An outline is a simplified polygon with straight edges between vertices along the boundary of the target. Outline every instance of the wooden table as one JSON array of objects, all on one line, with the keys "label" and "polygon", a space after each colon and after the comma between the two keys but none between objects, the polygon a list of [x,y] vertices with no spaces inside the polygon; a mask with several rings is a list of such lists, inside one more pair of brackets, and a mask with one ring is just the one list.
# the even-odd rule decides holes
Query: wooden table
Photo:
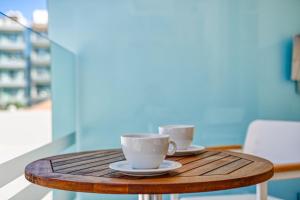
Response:
[{"label": "wooden table", "polygon": [[199,155],[166,158],[182,163],[182,167],[167,174],[156,177],[133,177],[124,175],[108,168],[109,163],[120,161],[125,159],[120,149],[113,149],[67,154],[41,159],[31,163],[26,167],[25,172],[26,179],[33,183],[43,186],[57,189],[84,192],[111,194],[140,194],[140,199],[161,199],[162,194],[203,192],[229,189],[252,185],[263,182],[269,179],[273,176],[273,164],[265,159],[245,154],[226,151],[222,152],[218,151],[205,150]]}]

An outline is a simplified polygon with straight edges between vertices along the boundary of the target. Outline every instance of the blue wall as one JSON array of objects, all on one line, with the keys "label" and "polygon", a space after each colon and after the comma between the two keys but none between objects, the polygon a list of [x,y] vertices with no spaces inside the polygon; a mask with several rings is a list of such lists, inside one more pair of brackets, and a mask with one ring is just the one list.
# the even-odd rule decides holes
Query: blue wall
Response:
[{"label": "blue wall", "polygon": [[[68,0],[60,1],[48,0],[50,23],[50,37],[78,54],[78,69],[76,78],[77,88],[76,101],[77,123],[81,150],[114,147],[119,146],[119,136],[125,132],[156,132],[159,125],[173,123],[188,123],[197,125],[196,144],[206,145],[243,143],[247,127],[250,121],[259,118],[293,120],[300,120],[300,96],[295,94],[295,85],[289,79],[291,56],[292,36],[300,32],[300,1],[296,0],[167,0],[162,1],[158,0]],[[296,199],[297,188],[289,186],[292,192],[278,193],[277,189],[271,189],[271,193],[289,199]],[[63,89],[65,80],[54,77],[54,83],[63,86],[57,90]],[[284,187],[284,182],[279,187]]]}]

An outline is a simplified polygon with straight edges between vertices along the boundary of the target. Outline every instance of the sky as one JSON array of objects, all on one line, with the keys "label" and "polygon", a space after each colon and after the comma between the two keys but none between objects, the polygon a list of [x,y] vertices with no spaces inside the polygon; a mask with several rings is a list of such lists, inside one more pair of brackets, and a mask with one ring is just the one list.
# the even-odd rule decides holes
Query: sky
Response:
[{"label": "sky", "polygon": [[32,14],[35,9],[46,9],[47,7],[47,0],[0,0],[0,11],[4,13],[5,13],[10,10],[17,10],[21,11],[27,20],[32,21]]}]

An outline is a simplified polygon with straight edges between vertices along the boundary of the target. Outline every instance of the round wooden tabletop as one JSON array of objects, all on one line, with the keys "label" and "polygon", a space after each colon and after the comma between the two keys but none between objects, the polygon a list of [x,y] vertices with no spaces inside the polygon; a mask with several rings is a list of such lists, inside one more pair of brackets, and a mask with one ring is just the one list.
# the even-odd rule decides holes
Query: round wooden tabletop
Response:
[{"label": "round wooden tabletop", "polygon": [[247,154],[224,151],[225,152],[205,150],[199,155],[176,157],[168,157],[167,159],[179,162],[184,166],[167,174],[155,177],[130,177],[109,169],[108,164],[115,162],[120,161],[125,159],[120,149],[114,149],[112,150],[104,150],[76,153],[62,155],[41,159],[31,163],[25,168],[25,177],[31,182],[39,185],[57,189],[84,192],[119,194],[153,194],[184,193],[199,192],[221,190],[235,188],[252,185],[263,182],[269,179],[273,176],[273,164],[267,160]]}]

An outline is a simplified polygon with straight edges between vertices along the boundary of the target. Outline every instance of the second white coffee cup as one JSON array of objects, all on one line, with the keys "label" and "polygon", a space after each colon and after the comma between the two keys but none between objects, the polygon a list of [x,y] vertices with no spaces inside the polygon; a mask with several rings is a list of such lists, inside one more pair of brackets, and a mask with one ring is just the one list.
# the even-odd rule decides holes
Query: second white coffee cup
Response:
[{"label": "second white coffee cup", "polygon": [[[169,135],[161,135],[157,134],[126,134],[121,136],[121,144],[123,152],[127,161],[128,161],[132,168],[137,169],[153,169],[158,168],[167,155],[171,155],[175,153],[177,148],[175,142],[171,141]],[[169,148],[169,145],[173,147]]]},{"label": "second white coffee cup", "polygon": [[164,126],[160,126],[159,129],[159,134],[164,135],[169,135],[171,140],[175,142],[178,150],[185,150],[192,145],[192,144],[194,133],[195,126],[193,125],[166,125]]}]

